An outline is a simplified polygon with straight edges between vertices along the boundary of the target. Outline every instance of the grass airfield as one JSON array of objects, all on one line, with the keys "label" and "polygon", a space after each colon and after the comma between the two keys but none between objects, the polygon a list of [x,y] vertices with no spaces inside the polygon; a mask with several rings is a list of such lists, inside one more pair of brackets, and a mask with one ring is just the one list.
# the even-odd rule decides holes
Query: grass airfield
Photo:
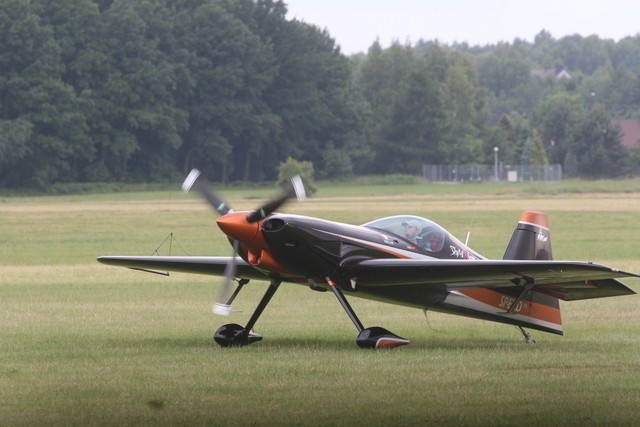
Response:
[{"label": "grass airfield", "polygon": [[[350,302],[366,326],[382,326],[411,340],[411,345],[390,351],[364,351],[355,346],[356,330],[331,293],[315,293],[305,287],[283,284],[255,327],[266,339],[243,349],[222,349],[212,342],[211,333],[224,322],[246,323],[268,284],[254,281],[241,292],[228,319],[210,313],[222,279],[175,273],[169,278],[97,264],[98,255],[150,255],[173,232],[172,255],[229,255],[231,250],[204,202],[176,191],[57,197],[0,198],[0,425],[176,425],[393,425],[397,424],[450,425],[640,425],[640,295],[562,303],[565,337],[531,331],[538,343],[527,346],[515,327],[351,298]],[[317,197],[285,207],[284,211],[357,224],[384,216],[406,213],[430,217],[464,241],[471,228],[470,246],[487,257],[500,259],[522,210],[540,210],[549,214],[554,258],[597,262],[640,273],[640,181],[585,183],[494,185],[321,186]],[[235,209],[252,209],[273,192],[269,189],[232,189],[223,193]],[[625,280],[635,290],[640,291],[640,280]],[[169,255],[169,240],[157,252]]]}]

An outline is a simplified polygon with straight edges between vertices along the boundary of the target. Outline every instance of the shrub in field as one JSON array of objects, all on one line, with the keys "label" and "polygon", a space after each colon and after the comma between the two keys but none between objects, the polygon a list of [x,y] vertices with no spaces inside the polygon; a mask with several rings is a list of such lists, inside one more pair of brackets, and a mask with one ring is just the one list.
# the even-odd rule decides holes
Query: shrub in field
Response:
[{"label": "shrub in field", "polygon": [[278,169],[278,178],[277,185],[282,188],[285,188],[288,184],[291,178],[296,175],[300,176],[304,184],[307,195],[311,196],[318,190],[314,180],[314,167],[312,163],[308,161],[298,161],[290,157],[285,162],[281,163]]}]

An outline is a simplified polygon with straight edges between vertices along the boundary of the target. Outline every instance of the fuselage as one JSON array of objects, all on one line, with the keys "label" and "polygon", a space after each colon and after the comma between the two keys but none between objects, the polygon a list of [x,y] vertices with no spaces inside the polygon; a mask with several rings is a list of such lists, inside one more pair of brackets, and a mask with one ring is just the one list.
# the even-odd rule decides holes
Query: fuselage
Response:
[{"label": "fuselage", "polygon": [[[479,254],[469,248],[437,224],[416,216],[396,216],[382,219],[360,226],[297,215],[274,214],[254,225],[228,227],[229,219],[219,222],[222,229],[233,239],[240,240],[240,256],[268,276],[277,276],[286,281],[309,285],[312,289],[321,291],[329,288],[325,281],[329,277],[346,292],[361,297],[424,309],[428,307],[440,306],[450,292],[420,290],[410,286],[405,289],[380,287],[368,288],[365,283],[357,283],[358,278],[345,275],[344,271],[346,266],[366,259],[484,259]],[[402,222],[420,221],[429,232],[437,233],[440,240],[437,248],[417,240],[411,240],[401,234]],[[231,214],[241,217],[246,213],[238,212]]]},{"label": "fuselage", "polygon": [[[245,213],[235,212],[219,219],[218,223],[224,232],[232,239],[239,240],[241,245],[241,256],[253,266],[270,274],[278,274],[284,278],[309,279],[322,281],[328,275],[334,277],[339,276],[343,266],[364,259],[396,258],[417,259],[485,259],[477,253],[466,246],[440,226],[428,220],[413,216],[395,216],[371,222],[360,226],[297,215],[274,214],[256,224],[248,224],[241,221]],[[430,242],[421,242],[419,237],[412,240],[393,229],[408,221],[421,221],[424,225],[423,230],[437,235],[438,247],[430,246]],[[236,215],[240,221],[230,221],[228,217]]]}]

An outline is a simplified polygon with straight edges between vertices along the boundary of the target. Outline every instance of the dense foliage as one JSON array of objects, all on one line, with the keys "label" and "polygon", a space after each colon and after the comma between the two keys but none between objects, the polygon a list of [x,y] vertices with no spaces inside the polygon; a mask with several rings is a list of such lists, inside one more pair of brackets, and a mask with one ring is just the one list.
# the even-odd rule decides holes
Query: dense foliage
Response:
[{"label": "dense foliage", "polygon": [[[0,187],[44,187],[58,182],[157,181],[176,179],[195,165],[214,180],[276,180],[279,164],[289,158],[312,162],[318,176],[327,178],[376,173],[417,173],[423,163],[490,163],[494,145],[500,148],[501,160],[507,163],[562,163],[570,175],[592,177],[615,176],[632,172],[640,157],[620,146],[620,135],[612,119],[640,117],[640,35],[615,42],[592,37],[571,36],[556,40],[543,30],[532,43],[517,40],[512,43],[481,47],[420,42],[413,47],[396,44],[384,49],[375,41],[367,53],[346,58],[328,33],[298,20],[287,20],[285,3],[273,0],[34,0],[4,0],[0,8]],[[571,78],[555,78],[561,69],[571,72]],[[535,70],[554,70],[547,78]]]}]

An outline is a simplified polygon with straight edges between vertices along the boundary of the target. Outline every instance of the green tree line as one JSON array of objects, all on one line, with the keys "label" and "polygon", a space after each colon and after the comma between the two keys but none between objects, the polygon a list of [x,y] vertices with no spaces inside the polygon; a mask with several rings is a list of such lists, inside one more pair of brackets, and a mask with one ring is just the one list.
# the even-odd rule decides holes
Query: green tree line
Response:
[{"label": "green tree line", "polygon": [[[340,178],[361,174],[417,173],[423,163],[490,163],[494,145],[499,147],[502,160],[508,163],[562,163],[569,174],[590,177],[608,177],[638,171],[639,156],[621,147],[619,131],[611,124],[614,118],[637,118],[640,105],[640,37],[630,37],[618,42],[574,36],[556,40],[543,30],[532,43],[522,41],[482,47],[421,41],[413,45],[394,44],[386,49],[374,41],[367,53],[346,57],[328,32],[286,16],[286,3],[273,0],[9,0],[0,3],[0,187],[46,187],[54,183],[118,181],[152,182],[178,179],[195,166],[217,181],[276,180],[279,164],[289,158],[311,162],[320,178]],[[535,69],[569,70],[571,79],[537,78]]]}]

